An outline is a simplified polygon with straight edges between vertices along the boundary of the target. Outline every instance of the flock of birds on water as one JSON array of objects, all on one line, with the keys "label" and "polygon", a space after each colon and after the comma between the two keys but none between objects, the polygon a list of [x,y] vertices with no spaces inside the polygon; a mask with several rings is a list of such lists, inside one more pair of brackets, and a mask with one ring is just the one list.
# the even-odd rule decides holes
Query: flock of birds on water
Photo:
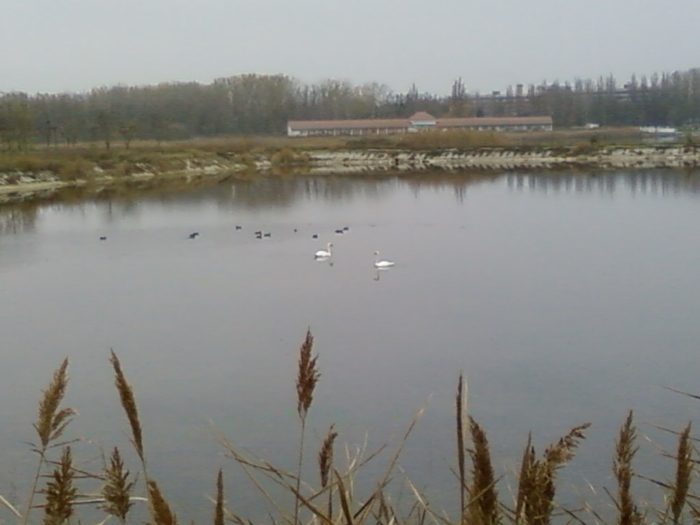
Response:
[{"label": "flock of birds on water", "polygon": [[[314,259],[318,261],[328,261],[332,256],[332,251],[333,243],[328,242],[325,250],[322,249],[315,252]],[[393,267],[395,263],[389,260],[383,260],[379,258],[380,252],[375,250],[374,254],[375,258],[374,267],[378,269],[387,269]],[[270,238],[272,234],[269,232],[264,232],[261,230],[254,232],[256,239]],[[335,235],[341,235],[349,231],[349,227],[345,226],[345,227],[334,230]],[[188,239],[193,240],[200,236],[199,232],[195,231],[188,235]],[[242,226],[236,224],[235,229],[238,230],[243,230]],[[107,240],[107,236],[100,236],[100,240],[103,241]],[[318,234],[313,234],[312,239],[318,239]],[[293,232],[298,233],[296,227]]]}]

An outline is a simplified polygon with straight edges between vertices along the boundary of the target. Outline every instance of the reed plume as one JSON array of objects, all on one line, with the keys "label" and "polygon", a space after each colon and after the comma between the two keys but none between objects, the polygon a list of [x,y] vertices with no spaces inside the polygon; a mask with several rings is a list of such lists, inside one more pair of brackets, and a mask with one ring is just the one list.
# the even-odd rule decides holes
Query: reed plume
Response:
[{"label": "reed plume", "polygon": [[318,456],[319,470],[321,482],[321,486],[324,488],[328,485],[330,473],[332,469],[333,459],[333,448],[335,439],[337,438],[338,434],[334,429],[334,425],[331,425],[327,434],[323,441],[322,446],[319,452]]},{"label": "reed plume", "polygon": [[[337,438],[338,434],[334,429],[334,425],[331,425],[323,441],[318,457],[319,470],[322,489],[324,489],[328,486],[330,474],[333,468],[333,451],[335,439]],[[332,499],[332,491],[329,489],[328,500],[328,519],[332,519],[333,512]]]},{"label": "reed plume", "polygon": [[214,521],[214,525],[224,525],[224,500],[223,477],[221,468],[218,473],[216,485],[217,491],[216,501],[215,506]]},{"label": "reed plume", "polygon": [[145,460],[142,436],[142,431],[137,408],[133,391],[126,379],[122,370],[120,362],[114,351],[110,348],[110,361],[115,372],[115,384],[120,397],[120,401],[128,419],[132,432],[132,442],[141,461],[145,468]]},{"label": "reed plume", "polygon": [[532,444],[532,434],[528,433],[528,438],[521,462],[521,466],[519,476],[518,488],[516,500],[516,506],[514,514],[514,521],[516,525],[530,522],[530,511],[531,505],[529,503],[536,491],[535,468],[536,463],[534,446]]},{"label": "reed plume", "polygon": [[674,525],[678,524],[687,499],[693,473],[693,450],[690,433],[691,431],[691,423],[688,424],[680,435],[676,459],[676,472],[675,483],[673,487],[670,509]]},{"label": "reed plume", "polygon": [[515,520],[516,524],[525,523],[529,525],[548,525],[551,521],[556,490],[555,478],[557,470],[574,457],[576,448],[581,440],[585,438],[584,432],[591,424],[586,423],[573,428],[555,444],[549,446],[544,452],[541,460],[536,460],[534,448],[529,437],[522,463],[516,507]]},{"label": "reed plume", "polygon": [[171,509],[161,492],[156,482],[152,480],[147,480],[147,484],[149,499],[149,504],[153,521],[152,525],[177,525],[176,515],[172,513]]},{"label": "reed plume", "polygon": [[470,501],[468,506],[469,516],[468,523],[476,525],[496,525],[500,523],[500,515],[498,507],[498,495],[495,487],[496,481],[491,461],[488,441],[485,432],[472,417],[469,417],[470,430],[473,447],[469,451],[472,464],[472,482],[468,490]]},{"label": "reed plume", "polygon": [[64,396],[68,381],[67,375],[68,359],[66,358],[61,365],[54,373],[53,378],[48,388],[43,391],[43,397],[40,402],[38,419],[33,425],[39,437],[40,445],[40,450],[45,451],[51,442],[59,438],[76,413],[74,409],[70,408],[59,410],[60,404]]},{"label": "reed plume", "polygon": [[306,417],[313,400],[313,394],[320,375],[317,366],[318,355],[312,358],[313,340],[313,335],[308,327],[305,339],[300,348],[298,363],[298,374],[296,383],[297,397],[297,409],[301,424],[300,443],[299,448],[294,518],[294,525],[298,525],[299,515],[299,508],[300,502],[299,497],[301,485],[301,478]]},{"label": "reed plume", "polygon": [[296,384],[298,405],[297,409],[300,419],[304,421],[313,400],[313,393],[320,375],[316,366],[318,355],[312,358],[311,354],[313,346],[313,336],[308,328],[305,339],[300,348],[298,364],[298,374]]},{"label": "reed plume", "polygon": [[643,520],[634,502],[631,492],[631,481],[634,475],[632,461],[638,449],[636,445],[636,428],[633,422],[633,411],[630,411],[625,422],[622,426],[615,444],[615,455],[613,461],[613,472],[617,481],[618,489],[617,500],[615,501],[618,512],[617,525],[638,525]]},{"label": "reed plume", "polygon": [[54,373],[52,380],[46,390],[43,391],[43,396],[40,402],[38,418],[33,425],[39,437],[39,445],[35,447],[35,451],[39,454],[40,458],[34,478],[22,524],[27,524],[37,489],[38,483],[42,468],[46,460],[46,453],[48,449],[62,434],[77,412],[71,408],[59,409],[64,397],[68,382],[67,370],[68,364],[67,357]]},{"label": "reed plume", "polygon": [[77,498],[77,490],[74,484],[74,473],[72,465],[72,458],[70,446],[65,446],[63,450],[62,456],[60,461],[54,470],[44,492],[46,496],[46,503],[44,507],[44,525],[61,525],[69,521],[74,512],[74,505]]},{"label": "reed plume", "polygon": [[134,487],[134,482],[128,480],[130,472],[125,469],[118,448],[115,447],[110,458],[110,466],[104,470],[105,483],[101,490],[101,494],[105,501],[102,507],[108,514],[116,517],[124,525],[128,514],[132,506],[131,497]]}]

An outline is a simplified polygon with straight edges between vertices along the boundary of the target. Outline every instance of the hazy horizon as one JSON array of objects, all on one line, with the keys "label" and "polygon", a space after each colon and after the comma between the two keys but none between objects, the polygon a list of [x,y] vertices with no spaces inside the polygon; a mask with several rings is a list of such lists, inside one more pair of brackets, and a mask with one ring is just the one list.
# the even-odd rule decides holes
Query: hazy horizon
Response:
[{"label": "hazy horizon", "polygon": [[356,83],[381,82],[396,92],[406,92],[414,83],[419,91],[440,95],[449,94],[453,81],[461,77],[467,90],[472,93],[506,89],[510,85],[597,78],[613,74],[621,83],[631,77],[688,70],[699,66],[700,40],[683,37],[693,34],[700,21],[700,4],[695,0],[675,0],[672,9],[651,1],[599,0],[567,5],[566,9],[553,0],[539,0],[536,4],[502,0],[479,4],[440,0],[429,4],[416,0],[335,0],[260,1],[186,0],[107,0],[97,3],[86,0],[65,0],[59,3],[42,0],[9,0],[0,19],[0,45],[7,51],[0,60],[0,92],[50,93],[81,92],[104,86],[141,86],[169,82],[209,83],[218,78],[248,73],[289,75],[304,83],[315,83],[331,77]]}]

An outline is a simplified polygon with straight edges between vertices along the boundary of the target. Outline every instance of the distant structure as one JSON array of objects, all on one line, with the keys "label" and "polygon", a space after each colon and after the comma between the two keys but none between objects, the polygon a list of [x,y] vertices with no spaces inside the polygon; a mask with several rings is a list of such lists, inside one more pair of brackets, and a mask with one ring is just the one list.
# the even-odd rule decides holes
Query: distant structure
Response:
[{"label": "distant structure", "polygon": [[673,137],[678,135],[679,133],[677,129],[673,127],[663,126],[643,126],[638,128],[641,133],[653,135],[661,137]]},{"label": "distant structure", "polygon": [[406,119],[367,119],[343,120],[288,121],[287,136],[294,137],[352,135],[380,135],[399,134],[431,130],[465,129],[481,131],[551,131],[553,127],[552,118],[548,116],[510,117],[443,118],[436,118],[426,112],[418,112]]}]

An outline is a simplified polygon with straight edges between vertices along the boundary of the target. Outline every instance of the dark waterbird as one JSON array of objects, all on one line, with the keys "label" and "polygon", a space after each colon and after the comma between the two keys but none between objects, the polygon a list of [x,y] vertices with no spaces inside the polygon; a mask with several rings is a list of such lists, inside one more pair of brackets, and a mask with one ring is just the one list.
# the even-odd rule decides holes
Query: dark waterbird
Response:
[{"label": "dark waterbird", "polygon": [[318,238],[318,234],[313,234],[312,237],[313,239],[317,239]]},{"label": "dark waterbird", "polygon": [[189,239],[195,239],[200,235],[199,232],[191,232],[193,233],[189,234]]},{"label": "dark waterbird", "polygon": [[107,237],[105,236],[100,236],[99,240],[100,239],[102,241],[107,240]]},{"label": "dark waterbird", "polygon": [[241,230],[242,228],[242,226],[238,225],[236,225],[235,228],[237,230]]}]

